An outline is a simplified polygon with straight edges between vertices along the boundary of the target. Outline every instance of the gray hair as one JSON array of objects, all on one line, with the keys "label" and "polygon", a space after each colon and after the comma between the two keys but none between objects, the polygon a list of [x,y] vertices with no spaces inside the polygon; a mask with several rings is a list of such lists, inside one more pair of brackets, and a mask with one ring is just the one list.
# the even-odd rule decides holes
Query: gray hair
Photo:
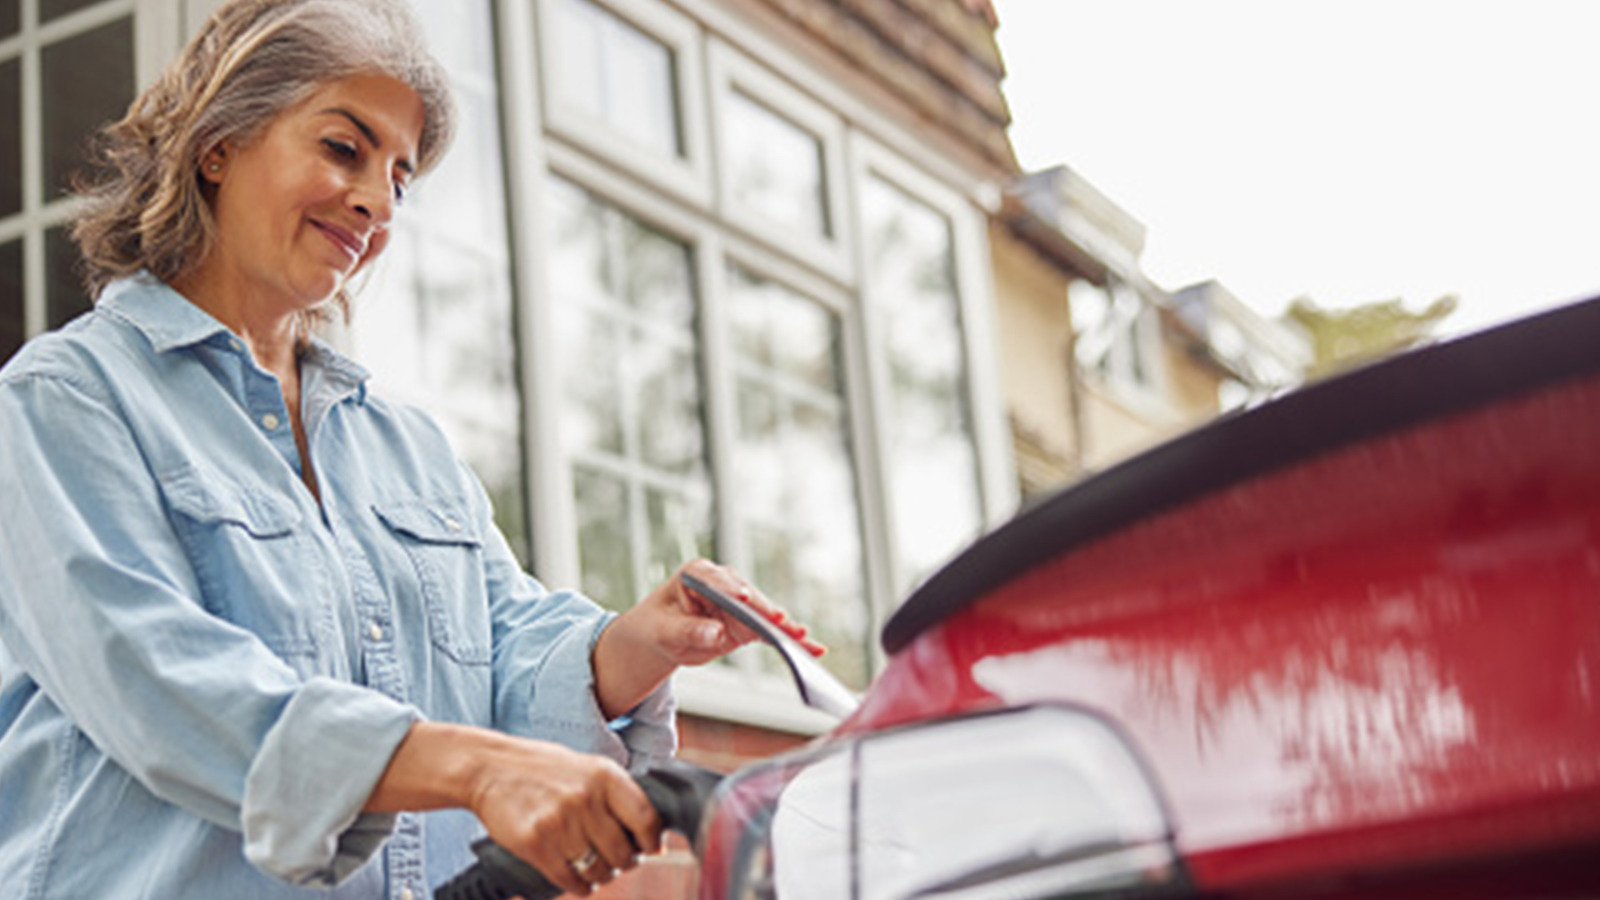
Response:
[{"label": "gray hair", "polygon": [[[215,225],[199,171],[204,156],[227,140],[246,144],[260,135],[279,114],[301,102],[327,83],[356,74],[383,74],[410,86],[422,99],[426,118],[417,148],[419,174],[438,164],[453,136],[456,114],[445,71],[425,48],[421,28],[405,0],[233,0],[220,7],[163,75],[134,101],[125,117],[100,133],[97,148],[99,179],[76,186],[86,201],[72,231],[84,255],[86,285],[94,295],[110,281],[145,268],[169,283],[207,256],[215,240]],[[341,288],[336,301],[348,312],[348,298]]]}]

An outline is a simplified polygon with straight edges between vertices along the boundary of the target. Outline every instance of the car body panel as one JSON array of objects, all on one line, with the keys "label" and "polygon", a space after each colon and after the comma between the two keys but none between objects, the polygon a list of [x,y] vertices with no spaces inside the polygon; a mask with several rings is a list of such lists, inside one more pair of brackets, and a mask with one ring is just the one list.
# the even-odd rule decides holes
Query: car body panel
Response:
[{"label": "car body panel", "polygon": [[1600,887],[1600,842],[1600,368],[1600,300],[1404,356],[1214,424],[1059,495],[982,540],[918,590],[885,631],[891,661],[834,739],[985,709],[1057,702],[1096,709],[1127,734],[1169,807],[1177,843],[1201,892],[1244,894],[1293,886],[1410,885],[1394,896],[1422,896],[1455,878],[1460,896],[1543,878],[1553,891]]}]

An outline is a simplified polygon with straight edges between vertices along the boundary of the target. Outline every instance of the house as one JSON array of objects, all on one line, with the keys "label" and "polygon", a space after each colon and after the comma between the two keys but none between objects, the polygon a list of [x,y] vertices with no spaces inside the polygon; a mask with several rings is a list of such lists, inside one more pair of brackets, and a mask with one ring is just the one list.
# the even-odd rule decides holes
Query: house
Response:
[{"label": "house", "polygon": [[[1310,356],[1301,335],[1254,312],[1214,280],[1170,292],[1152,282],[1142,270],[1145,227],[1080,175],[1063,165],[1027,175],[1013,187],[1010,221],[1039,248],[1057,247],[1058,270],[1068,277],[1068,301],[1056,307],[1055,319],[1071,318],[1077,475],[1101,469],[1245,403],[1261,399],[1298,383]],[[1007,396],[1014,415],[1026,407],[1016,391]],[[1038,327],[1017,335],[1017,341],[1038,340]],[[1005,358],[1016,358],[1019,348],[1005,344]],[[1018,441],[1019,467],[1026,458],[1024,442]]]}]

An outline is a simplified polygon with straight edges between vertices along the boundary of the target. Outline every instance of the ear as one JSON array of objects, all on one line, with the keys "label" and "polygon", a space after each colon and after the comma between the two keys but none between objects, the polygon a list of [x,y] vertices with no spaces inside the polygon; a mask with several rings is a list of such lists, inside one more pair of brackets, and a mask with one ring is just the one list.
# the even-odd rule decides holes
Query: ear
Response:
[{"label": "ear", "polygon": [[202,179],[213,184],[220,184],[226,171],[229,154],[228,141],[215,146],[202,156],[200,163],[200,174]]}]

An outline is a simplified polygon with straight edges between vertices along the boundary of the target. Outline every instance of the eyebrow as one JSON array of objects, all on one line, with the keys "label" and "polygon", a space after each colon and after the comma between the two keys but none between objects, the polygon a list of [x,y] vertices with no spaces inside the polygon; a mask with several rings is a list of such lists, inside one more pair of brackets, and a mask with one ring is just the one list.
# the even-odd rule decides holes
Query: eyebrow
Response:
[{"label": "eyebrow", "polygon": [[[334,107],[319,111],[323,114],[331,114],[341,116],[346,119],[361,132],[374,148],[382,148],[382,142],[374,131],[359,117],[347,109],[340,107]],[[396,165],[409,175],[415,175],[415,168],[410,160],[402,158],[396,161]]]}]

